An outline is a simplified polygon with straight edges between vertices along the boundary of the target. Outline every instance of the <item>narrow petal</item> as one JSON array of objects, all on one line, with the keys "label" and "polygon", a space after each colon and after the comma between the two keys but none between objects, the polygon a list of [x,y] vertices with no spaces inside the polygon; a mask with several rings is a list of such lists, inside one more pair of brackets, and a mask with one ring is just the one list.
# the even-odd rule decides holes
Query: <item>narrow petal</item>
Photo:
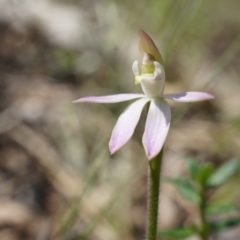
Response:
[{"label": "narrow petal", "polygon": [[81,98],[77,100],[73,101],[73,103],[84,102],[88,102],[105,103],[113,103],[126,101],[135,99],[145,97],[145,95],[143,94],[117,94],[117,95],[99,96],[92,96]]},{"label": "narrow petal", "polygon": [[168,94],[163,95],[164,98],[171,99],[180,102],[194,102],[198,101],[209,100],[215,98],[211,94],[203,92],[182,92],[184,93]]},{"label": "narrow petal", "polygon": [[142,110],[144,106],[150,99],[146,98],[145,98],[138,100],[130,105],[120,116],[112,132],[111,138],[109,143],[109,147],[111,154],[112,154],[122,147],[131,137],[139,120]]},{"label": "narrow petal", "polygon": [[162,148],[168,132],[170,125],[171,116],[171,112],[170,108],[166,102],[162,100],[158,100],[154,99],[153,101],[152,99],[150,106],[146,123],[145,130],[142,141],[148,158],[150,160],[156,156],[160,151]]}]

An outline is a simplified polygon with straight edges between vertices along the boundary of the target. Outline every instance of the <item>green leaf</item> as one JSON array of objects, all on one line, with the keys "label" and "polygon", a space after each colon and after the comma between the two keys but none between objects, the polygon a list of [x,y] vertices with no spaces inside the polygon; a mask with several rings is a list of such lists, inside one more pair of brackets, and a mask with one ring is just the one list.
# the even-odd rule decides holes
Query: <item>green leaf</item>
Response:
[{"label": "green leaf", "polygon": [[215,203],[228,203],[232,202],[232,200],[239,196],[239,175],[238,177],[236,173],[235,176],[230,179],[225,183],[216,189],[214,191],[209,197],[208,202],[212,204]]},{"label": "green leaf", "polygon": [[198,178],[198,182],[199,182],[201,186],[205,186],[206,184],[206,183],[211,176],[213,172],[213,165],[211,163],[207,163],[201,166],[203,167],[200,170],[200,172]]},{"label": "green leaf", "polygon": [[170,182],[175,185],[177,189],[181,196],[188,200],[198,204],[201,202],[201,199],[198,191],[195,187],[189,180],[181,178],[177,178],[170,181]]},{"label": "green leaf", "polygon": [[188,169],[190,173],[191,178],[197,182],[202,186],[206,184],[206,182],[209,178],[211,175],[213,171],[213,166],[211,163],[207,163],[202,165],[200,165],[196,158],[192,157],[190,157],[187,159],[187,163]]},{"label": "green leaf", "polygon": [[211,204],[213,205],[209,205],[205,210],[206,213],[209,214],[217,214],[226,213],[234,211],[238,210],[237,209],[237,207],[233,204]]},{"label": "green leaf", "polygon": [[188,170],[190,174],[193,179],[196,179],[197,175],[198,176],[200,168],[200,165],[196,158],[192,157],[188,157],[186,161],[187,161],[187,164]]},{"label": "green leaf", "polygon": [[221,167],[216,170],[208,180],[207,182],[208,186],[212,186],[213,187],[218,186],[224,183],[235,173],[238,168],[239,164],[239,160],[235,158],[231,160],[222,165]]},{"label": "green leaf", "polygon": [[165,237],[179,239],[186,238],[192,235],[196,234],[197,233],[193,230],[195,229],[187,228],[174,228],[176,229],[172,229],[159,231],[158,236],[161,237]]},{"label": "green leaf", "polygon": [[240,217],[236,217],[238,218],[227,219],[229,220],[223,220],[216,222],[210,223],[210,226],[213,231],[219,231],[229,228],[237,226],[240,224]]}]

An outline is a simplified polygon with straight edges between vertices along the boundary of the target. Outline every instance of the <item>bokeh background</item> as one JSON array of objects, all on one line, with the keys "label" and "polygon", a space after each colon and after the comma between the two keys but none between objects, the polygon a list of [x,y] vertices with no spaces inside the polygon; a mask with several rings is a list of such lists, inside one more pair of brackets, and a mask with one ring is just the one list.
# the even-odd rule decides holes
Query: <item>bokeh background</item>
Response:
[{"label": "bokeh background", "polygon": [[[240,0],[161,0],[141,1],[127,0],[0,0],[0,180],[0,239],[7,240],[75,240],[79,239],[100,240],[126,240],[143,239],[146,216],[147,163],[141,141],[146,115],[144,111],[140,122],[132,139],[115,156],[109,156],[108,143],[111,132],[118,117],[129,103],[111,104],[72,104],[71,101],[84,96],[134,92],[141,92],[140,85],[135,85],[131,65],[134,60],[141,59],[137,45],[139,28],[144,29],[153,39],[159,48],[164,60],[167,78],[165,92],[178,92],[190,90],[211,92],[216,97],[213,101],[186,104],[170,102],[173,113],[172,125],[166,142],[163,171],[164,177],[186,176],[186,157],[193,156],[203,163],[212,162],[216,167],[233,157],[240,157]],[[163,182],[161,189],[160,220],[159,225],[164,229],[183,225],[190,221],[198,221],[198,211],[194,205],[181,198],[173,187]],[[213,194],[213,200],[232,201],[239,207],[240,190],[239,185],[239,171],[233,180]],[[217,240],[239,240],[240,228],[236,227],[213,236]]]}]

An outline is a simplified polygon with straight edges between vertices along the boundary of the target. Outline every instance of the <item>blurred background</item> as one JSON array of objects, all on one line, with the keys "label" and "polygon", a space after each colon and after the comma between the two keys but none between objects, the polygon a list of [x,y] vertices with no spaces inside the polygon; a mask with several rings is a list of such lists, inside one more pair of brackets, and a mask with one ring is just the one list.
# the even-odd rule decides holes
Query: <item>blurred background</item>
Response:
[{"label": "blurred background", "polygon": [[[191,155],[203,163],[211,162],[216,167],[234,157],[240,157],[240,29],[240,0],[161,0],[141,1],[127,0],[0,0],[0,175],[0,240],[75,240],[79,239],[110,240],[121,239],[128,240],[143,239],[146,214],[147,169],[148,165],[141,142],[147,111],[143,112],[141,120],[132,139],[115,155],[109,156],[108,143],[112,130],[119,115],[129,103],[111,104],[72,104],[71,101],[84,96],[120,93],[141,92],[140,85],[135,85],[131,66],[134,60],[141,60],[137,45],[139,28],[144,29],[154,40],[164,59],[167,79],[165,87],[165,93],[188,91],[206,91],[216,96],[213,101],[186,104],[170,102],[173,114],[172,125],[165,146],[163,169],[163,175],[167,177],[186,176],[186,159]],[[198,213],[196,206],[181,198],[172,185],[162,182],[159,226],[164,229],[181,226],[191,221],[198,221]],[[234,178],[211,195],[212,200],[231,201],[239,207],[240,191],[239,185],[240,177],[239,170]],[[217,240],[239,240],[240,227],[233,227],[212,237]],[[232,214],[240,214],[236,211]]]}]

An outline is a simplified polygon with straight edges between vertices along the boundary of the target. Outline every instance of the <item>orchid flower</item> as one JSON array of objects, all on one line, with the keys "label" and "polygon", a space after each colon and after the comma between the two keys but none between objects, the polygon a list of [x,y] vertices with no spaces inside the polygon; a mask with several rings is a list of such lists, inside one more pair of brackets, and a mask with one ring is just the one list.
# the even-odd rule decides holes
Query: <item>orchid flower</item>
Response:
[{"label": "orchid flower", "polygon": [[163,94],[165,79],[165,71],[164,71],[162,58],[156,46],[152,40],[143,30],[139,30],[139,48],[143,55],[143,62],[140,73],[137,60],[133,63],[132,68],[135,78],[135,82],[136,84],[140,83],[144,94],[120,94],[104,96],[92,96],[81,98],[73,102],[115,103],[137,99],[137,100],[128,106],[118,119],[111,136],[109,144],[109,149],[112,154],[121,148],[132,136],[136,126],[140,118],[141,113],[145,105],[150,102],[145,128],[142,141],[147,157],[150,160],[154,158],[161,150],[169,130],[171,117],[171,111],[169,106],[164,99],[169,99],[180,102],[192,102],[213,99],[213,96],[204,92],[186,92],[170,94]]}]

